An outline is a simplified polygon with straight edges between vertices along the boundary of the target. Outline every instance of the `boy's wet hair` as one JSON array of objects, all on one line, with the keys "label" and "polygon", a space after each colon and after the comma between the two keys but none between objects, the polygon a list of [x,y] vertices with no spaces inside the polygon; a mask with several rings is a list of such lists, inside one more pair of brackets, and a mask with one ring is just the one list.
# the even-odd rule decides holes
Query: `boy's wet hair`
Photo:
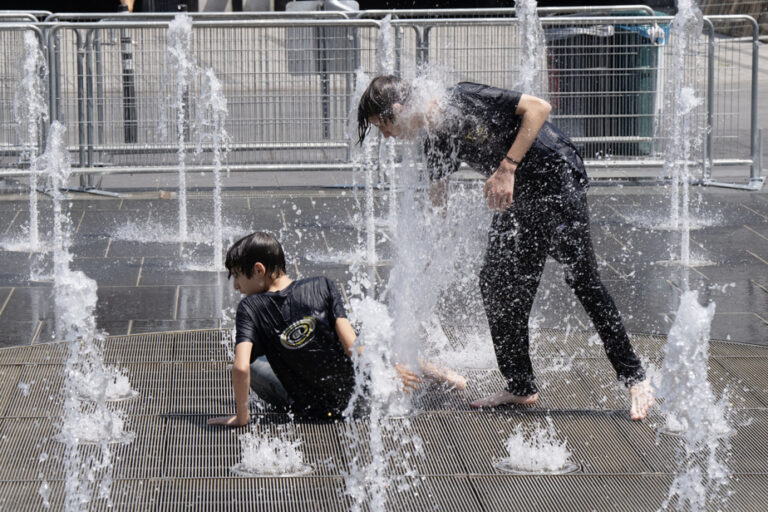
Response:
[{"label": "boy's wet hair", "polygon": [[394,120],[393,106],[395,103],[406,104],[410,96],[410,86],[398,77],[393,75],[382,75],[374,78],[361,97],[358,108],[358,131],[359,137],[358,144],[362,145],[370,126],[369,118],[375,116],[384,122]]},{"label": "boy's wet hair", "polygon": [[265,232],[255,232],[236,241],[227,251],[225,265],[228,271],[228,278],[232,276],[233,271],[243,275],[247,278],[251,278],[253,274],[253,268],[256,263],[262,263],[266,270],[267,275],[273,276],[276,272],[278,276],[286,273],[285,257],[282,246],[276,238]]}]

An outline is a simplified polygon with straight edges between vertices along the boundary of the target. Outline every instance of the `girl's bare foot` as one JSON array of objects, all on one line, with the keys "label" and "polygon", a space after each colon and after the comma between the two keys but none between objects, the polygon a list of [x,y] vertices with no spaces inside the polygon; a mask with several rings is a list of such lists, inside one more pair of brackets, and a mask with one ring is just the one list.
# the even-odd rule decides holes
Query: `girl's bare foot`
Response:
[{"label": "girl's bare foot", "polygon": [[439,367],[432,363],[420,360],[420,363],[424,377],[435,382],[448,385],[458,390],[464,390],[467,386],[466,378],[448,367]]},{"label": "girl's bare foot", "polygon": [[526,405],[530,405],[536,402],[538,398],[538,392],[531,395],[523,396],[515,395],[505,390],[502,390],[490,396],[476,400],[470,403],[471,406],[475,408],[489,408],[507,404]]},{"label": "girl's bare foot", "polygon": [[645,418],[650,410],[655,401],[650,383],[647,378],[629,388],[630,402],[630,417],[632,420],[639,421]]}]

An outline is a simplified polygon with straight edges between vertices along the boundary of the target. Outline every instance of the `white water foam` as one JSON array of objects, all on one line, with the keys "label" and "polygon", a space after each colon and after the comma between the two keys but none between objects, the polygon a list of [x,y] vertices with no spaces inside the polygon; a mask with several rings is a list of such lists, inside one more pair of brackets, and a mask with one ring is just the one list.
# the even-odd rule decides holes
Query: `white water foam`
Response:
[{"label": "white water foam", "polygon": [[[58,339],[68,342],[69,355],[66,362],[64,385],[62,391],[64,398],[64,411],[58,439],[65,444],[64,464],[65,478],[64,510],[68,512],[86,510],[94,496],[107,500],[108,507],[112,478],[112,452],[108,444],[116,442],[131,442],[133,434],[124,430],[124,423],[121,412],[110,410],[106,403],[110,371],[104,367],[102,355],[98,344],[94,313],[97,301],[97,283],[80,271],[71,271],[71,220],[62,205],[61,189],[67,185],[72,173],[65,144],[65,128],[56,121],[51,126],[45,152],[39,160],[52,184],[54,219],[53,241],[55,328]],[[100,452],[82,453],[80,447],[84,443],[100,445]],[[40,494],[44,504],[48,502],[47,491],[41,486]],[[125,383],[121,381],[118,387],[124,393]],[[94,398],[90,400],[83,399],[84,394]]]},{"label": "white water foam", "polygon": [[289,435],[281,429],[276,437],[271,437],[268,433],[256,431],[258,427],[254,427],[251,432],[239,436],[241,447],[241,461],[232,467],[231,471],[236,474],[242,476],[299,476],[307,474],[312,471],[312,467],[304,463],[303,454],[300,450],[301,440],[297,438],[288,440]]},{"label": "white water foam", "polygon": [[665,430],[679,435],[684,442],[680,448],[678,455],[679,471],[675,478],[664,506],[670,508],[690,507],[692,511],[704,511],[711,504],[721,504],[726,497],[730,474],[727,464],[727,454],[730,449],[729,439],[733,432],[729,420],[729,410],[727,394],[717,399],[708,380],[710,326],[715,312],[714,302],[705,307],[700,305],[697,291],[685,291],[681,297],[681,301],[665,347],[664,360],[658,375],[656,385],[660,396],[665,399],[661,407],[666,419]]},{"label": "white water foam", "polygon": [[516,427],[506,442],[506,447],[510,456],[496,461],[495,466],[503,471],[521,474],[561,474],[575,471],[579,467],[571,461],[571,454],[567,446],[567,441],[558,439],[551,419],[547,417],[547,425],[544,426],[538,422],[534,424],[532,429],[527,429],[520,425]]},{"label": "white water foam", "polygon": [[[388,488],[395,489],[399,492],[407,491],[418,483],[412,458],[423,455],[421,438],[411,432],[409,419],[399,419],[409,413],[409,403],[404,399],[400,381],[391,361],[391,338],[393,331],[392,320],[385,305],[370,298],[354,299],[349,316],[353,322],[362,324],[361,331],[353,349],[353,360],[355,368],[355,390],[345,413],[345,434],[349,442],[346,448],[349,461],[349,472],[344,475],[347,493],[353,500],[351,511],[358,512],[365,508],[374,512],[385,512]],[[356,417],[362,411],[367,414],[365,429],[358,429]],[[405,450],[405,454],[398,454],[398,449],[388,449],[388,443]],[[393,467],[399,467],[400,471],[389,471]],[[358,347],[363,347],[359,353]]]},{"label": "white water foam", "polygon": [[537,0],[515,0],[516,17],[519,21],[520,41],[520,48],[517,65],[519,76],[512,88],[518,91],[543,98],[545,92],[539,75],[546,65],[545,55],[544,51],[546,47],[543,29],[537,13]]},{"label": "white water foam", "polygon": [[[16,129],[23,148],[20,157],[20,163],[29,165],[29,212],[28,237],[26,249],[17,249],[29,251],[39,251],[41,247],[39,233],[38,208],[38,176],[39,168],[37,160],[37,150],[40,134],[40,125],[48,116],[48,108],[44,93],[47,76],[47,64],[34,31],[25,31],[23,36],[25,55],[22,67],[22,78],[15,91],[13,102],[13,111]],[[5,250],[15,250],[9,248]]]},{"label": "white water foam", "polygon": [[203,143],[209,141],[212,147],[213,161],[213,179],[214,183],[213,196],[214,201],[213,266],[215,270],[223,270],[223,235],[221,189],[221,173],[229,152],[229,137],[225,128],[225,124],[228,114],[227,101],[224,95],[222,85],[216,76],[212,68],[208,68],[203,75],[203,88],[200,102],[202,106],[198,123],[198,140],[197,153],[202,152]]},{"label": "white water foam", "polygon": [[198,71],[197,65],[192,54],[192,19],[187,13],[178,13],[169,24],[167,35],[167,46],[168,66],[175,81],[175,88],[174,103],[176,110],[176,116],[178,171],[179,239],[186,240],[188,232],[187,219],[186,184],[186,133],[189,121],[186,117],[186,110],[189,105],[189,89]]}]

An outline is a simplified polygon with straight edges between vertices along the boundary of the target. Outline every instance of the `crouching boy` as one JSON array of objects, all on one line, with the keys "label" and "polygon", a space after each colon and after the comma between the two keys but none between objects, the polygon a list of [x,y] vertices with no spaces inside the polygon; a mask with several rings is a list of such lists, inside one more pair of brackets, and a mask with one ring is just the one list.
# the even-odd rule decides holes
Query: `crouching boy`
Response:
[{"label": "crouching boy", "polygon": [[[346,407],[354,389],[354,369],[350,355],[357,336],[347,317],[340,294],[332,281],[324,277],[313,277],[294,281],[286,273],[284,252],[279,242],[267,233],[255,232],[237,241],[227,252],[225,265],[234,281],[234,288],[246,296],[239,303],[236,318],[235,358],[232,370],[232,380],[236,405],[236,415],[211,418],[207,423],[241,427],[249,422],[248,394],[251,388],[267,404],[305,416],[320,418],[337,418]],[[466,380],[447,369],[433,369],[430,364],[428,371],[437,380],[446,381],[459,388],[466,387]],[[416,389],[421,381],[418,375],[399,364],[396,369],[406,391]]]}]

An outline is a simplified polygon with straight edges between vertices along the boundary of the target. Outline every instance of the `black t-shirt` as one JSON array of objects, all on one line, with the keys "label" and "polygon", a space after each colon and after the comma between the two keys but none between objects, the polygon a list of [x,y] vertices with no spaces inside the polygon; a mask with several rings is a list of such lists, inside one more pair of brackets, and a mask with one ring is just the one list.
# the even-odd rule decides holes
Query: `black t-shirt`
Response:
[{"label": "black t-shirt", "polygon": [[[426,135],[424,151],[431,179],[441,179],[456,171],[462,161],[488,177],[497,169],[518,134],[522,118],[516,112],[522,93],[468,82],[461,82],[448,90],[444,103],[444,116],[440,125]],[[573,182],[573,179],[564,180],[562,174],[567,172],[580,186],[586,186],[587,178],[580,155],[570,139],[547,120],[516,171],[516,197],[518,188],[532,192],[560,194],[566,182]]]},{"label": "black t-shirt", "polygon": [[351,360],[345,353],[335,330],[336,318],[346,318],[345,309],[338,290],[330,279],[323,277],[314,277],[295,281],[283,290],[251,295],[242,299],[238,307],[236,319],[236,344],[246,341],[252,342],[251,362],[262,355],[266,356],[273,370],[294,402],[292,408],[297,413],[320,417],[336,416],[346,407],[354,387],[354,372]]}]

